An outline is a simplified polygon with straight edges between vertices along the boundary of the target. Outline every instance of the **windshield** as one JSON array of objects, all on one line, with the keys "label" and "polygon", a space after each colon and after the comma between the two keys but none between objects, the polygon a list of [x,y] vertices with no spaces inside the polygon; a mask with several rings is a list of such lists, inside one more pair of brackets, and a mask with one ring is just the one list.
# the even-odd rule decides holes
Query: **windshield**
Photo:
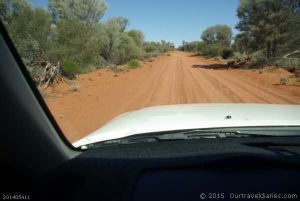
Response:
[{"label": "windshield", "polygon": [[163,1],[155,0],[150,1],[130,0],[126,1],[108,0],[31,0],[0,0],[0,17],[35,84],[66,137],[72,143],[87,144],[93,139],[100,141],[115,139],[138,134],[181,130],[240,127],[291,127],[300,126],[300,48],[300,2],[296,0],[230,0],[226,1],[212,0]]}]

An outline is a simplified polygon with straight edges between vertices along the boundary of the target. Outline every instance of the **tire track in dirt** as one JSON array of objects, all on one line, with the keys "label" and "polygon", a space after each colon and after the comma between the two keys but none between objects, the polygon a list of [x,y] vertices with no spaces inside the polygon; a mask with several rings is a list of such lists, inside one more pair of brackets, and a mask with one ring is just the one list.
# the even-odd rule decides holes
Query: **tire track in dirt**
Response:
[{"label": "tire track in dirt", "polygon": [[[145,105],[149,105],[149,107],[155,98],[155,94],[159,89],[160,85],[159,80],[163,77],[164,73],[167,69],[165,68],[158,68],[154,69],[154,67],[152,67],[153,69],[152,74],[151,74],[141,82],[140,82],[138,86],[137,85],[133,91],[134,91],[134,95],[129,98],[128,100],[123,100],[126,102],[120,107],[119,108],[119,113],[123,111],[129,111],[137,108],[141,108]],[[159,66],[168,66],[168,60],[165,59],[161,61],[156,61],[152,64],[154,65]]]},{"label": "tire track in dirt", "polygon": [[[263,94],[261,95],[267,94],[273,96],[274,100],[275,101],[282,101],[282,103],[285,103],[296,104],[297,102],[280,94],[279,92],[276,93],[272,91],[265,88],[260,87],[252,83],[245,80],[234,78],[230,78],[237,81],[236,84],[239,82],[242,84],[243,83],[248,85],[249,86],[253,87],[257,92],[261,92]],[[270,98],[270,102],[268,103],[276,103],[274,102],[272,102]]]},{"label": "tire track in dirt", "polygon": [[[210,76],[209,75],[206,71],[205,69],[194,69],[190,68],[189,70],[191,74],[191,76],[195,77],[195,79],[198,83],[200,86],[202,82],[202,84],[210,88],[206,89],[212,93],[210,96],[209,103],[214,102],[243,102],[238,93],[237,95],[233,90],[223,83],[219,81],[219,79],[214,78]],[[191,68],[193,65],[192,63],[188,62],[187,66],[189,65]],[[190,71],[195,70],[192,72]],[[215,98],[218,97],[218,99]]]},{"label": "tire track in dirt", "polygon": [[238,103],[245,102],[261,102],[270,103],[270,101],[258,95],[254,92],[248,89],[248,87],[242,86],[235,83],[221,76],[213,76],[215,75],[207,72],[203,72],[206,76],[211,78],[212,82],[217,81],[219,84],[220,88],[225,87],[231,91],[227,94],[230,96],[234,96],[233,95],[237,97],[236,102]]},{"label": "tire track in dirt", "polygon": [[[280,95],[281,92],[276,89],[268,89],[265,87],[259,86],[253,83],[241,78],[233,76],[229,74],[230,70],[214,70],[200,69],[196,69],[203,74],[208,78],[211,78],[211,84],[216,83],[213,81],[218,81],[218,85],[221,87],[224,87],[228,89],[228,95],[230,95],[230,91],[235,92],[231,95],[235,94],[237,98],[243,101],[237,101],[239,102],[252,103],[250,102],[259,103],[282,103],[297,104],[298,102],[286,97],[285,95]],[[200,65],[206,65],[201,63]],[[273,92],[275,90],[278,92]]]},{"label": "tire track in dirt", "polygon": [[[234,77],[226,75],[227,74],[218,73],[218,75],[214,74],[211,76],[218,77],[220,79],[228,81],[232,85],[234,85],[241,90],[243,90],[254,97],[258,99],[260,103],[288,103],[293,104],[298,103],[294,101],[279,94],[278,92],[276,93],[273,92],[264,88],[260,87],[253,83]],[[249,99],[245,99],[248,100],[245,102],[249,102]]]},{"label": "tire track in dirt", "polygon": [[[182,62],[182,66],[183,70],[186,74],[189,79],[187,81],[188,85],[190,89],[190,94],[195,95],[194,98],[193,102],[199,102],[206,103],[211,102],[210,96],[208,94],[208,90],[203,87],[203,83],[200,83],[199,81],[199,77],[198,80],[190,70],[185,67],[186,63],[184,62]],[[207,81],[203,78],[202,81],[203,82]],[[212,92],[213,90],[209,91]]]},{"label": "tire track in dirt", "polygon": [[[202,87],[198,85],[198,83],[193,80],[193,78],[188,71],[185,70],[183,66],[183,59],[179,57],[179,58],[176,59],[178,60],[177,67],[178,70],[176,83],[181,92],[184,94],[184,99],[178,102],[179,103],[194,103],[198,101],[196,100],[206,102],[207,100],[204,91]],[[180,97],[180,95],[178,94],[176,95]]]}]

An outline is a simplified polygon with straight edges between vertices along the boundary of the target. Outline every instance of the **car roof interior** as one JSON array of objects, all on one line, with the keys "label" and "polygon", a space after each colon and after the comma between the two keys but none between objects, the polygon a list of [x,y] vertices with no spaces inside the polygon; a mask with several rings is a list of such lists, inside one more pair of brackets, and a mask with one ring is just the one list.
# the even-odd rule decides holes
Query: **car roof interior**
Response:
[{"label": "car roof interior", "polygon": [[168,200],[195,200],[204,199],[217,200],[221,198],[228,199],[232,196],[239,193],[295,193],[300,200],[300,137],[269,137],[221,139],[184,140],[137,144],[99,146],[85,151],[73,147],[64,136],[34,84],[6,31],[1,23],[0,48],[0,79],[1,95],[0,100],[1,112],[0,169],[1,195],[26,194],[33,200]]}]

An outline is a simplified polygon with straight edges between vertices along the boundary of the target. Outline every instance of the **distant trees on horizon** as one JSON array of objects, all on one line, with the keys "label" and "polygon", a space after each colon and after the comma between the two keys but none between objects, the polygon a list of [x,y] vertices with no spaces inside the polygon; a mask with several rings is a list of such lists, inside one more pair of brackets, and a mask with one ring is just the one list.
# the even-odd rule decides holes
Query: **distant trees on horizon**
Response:
[{"label": "distant trees on horizon", "polygon": [[[226,25],[216,25],[208,28],[202,33],[201,37],[202,41],[187,42],[183,42],[179,49],[185,51],[197,52],[200,54],[207,56],[221,56],[226,57],[231,55],[235,52],[238,54],[251,54],[254,58],[254,62],[261,63],[276,63],[278,59],[289,53],[300,49],[300,0],[241,0],[237,9],[237,14],[239,21],[236,27],[239,32],[235,37],[232,36],[232,32],[230,27]],[[300,67],[299,59],[293,61],[293,65]],[[299,58],[299,55],[292,55]]]}]

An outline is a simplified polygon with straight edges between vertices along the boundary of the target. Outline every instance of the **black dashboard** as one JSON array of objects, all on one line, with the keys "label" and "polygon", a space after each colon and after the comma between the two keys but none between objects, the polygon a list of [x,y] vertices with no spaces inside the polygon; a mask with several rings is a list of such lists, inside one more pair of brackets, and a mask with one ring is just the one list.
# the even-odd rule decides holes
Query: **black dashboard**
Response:
[{"label": "black dashboard", "polygon": [[117,145],[103,146],[88,150],[72,160],[64,164],[51,173],[42,177],[35,189],[35,194],[47,200],[134,200],[138,201],[145,200],[223,200],[256,199],[265,198],[283,199],[288,197],[293,200],[300,199],[300,137],[283,138],[277,137],[272,138],[247,138],[213,139],[173,141],[124,145]]}]

